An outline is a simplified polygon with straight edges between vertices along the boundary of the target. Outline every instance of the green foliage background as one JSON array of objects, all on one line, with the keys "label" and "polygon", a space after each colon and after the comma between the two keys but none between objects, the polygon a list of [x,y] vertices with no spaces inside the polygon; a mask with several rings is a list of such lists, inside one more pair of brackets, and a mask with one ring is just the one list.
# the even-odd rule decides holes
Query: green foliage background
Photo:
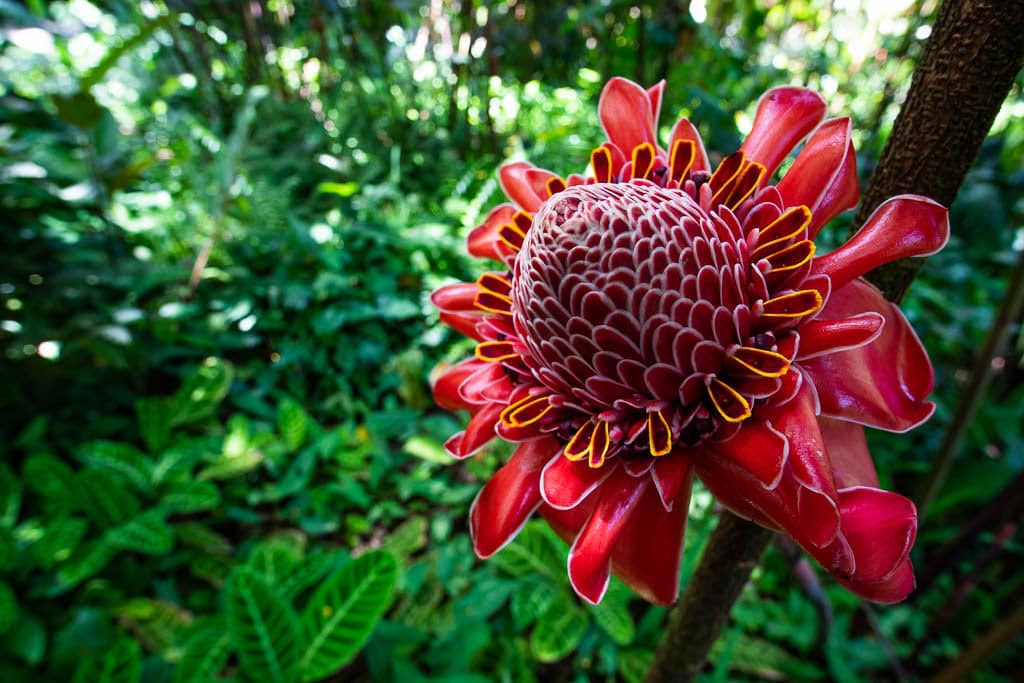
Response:
[{"label": "green foliage background", "polygon": [[[761,91],[790,81],[825,93],[833,115],[852,115],[862,179],[878,157],[929,29],[936,3],[922,0],[870,15],[858,6],[731,0],[637,4],[612,0],[566,5],[531,1],[325,2],[177,0],[0,3],[0,251],[0,681],[152,682],[231,680],[526,681],[641,680],[666,618],[615,581],[601,607],[582,605],[567,587],[564,546],[540,523],[486,564],[474,559],[467,533],[466,513],[476,491],[508,453],[500,445],[465,463],[451,461],[440,446],[461,421],[431,405],[430,372],[465,355],[469,346],[439,324],[426,296],[441,283],[474,277],[480,268],[462,253],[465,234],[500,197],[493,170],[504,160],[523,157],[563,173],[581,170],[600,135],[594,106],[603,81],[618,73],[646,83],[668,79],[662,123],[690,115],[715,155],[736,149]],[[933,559],[1024,466],[1021,342],[1005,356],[948,484],[922,527],[914,561],[937,578],[904,605],[869,609],[822,575],[818,584],[773,547],[742,598],[705,674],[706,680],[878,680],[927,677],[1010,613],[1024,599],[1023,549],[1014,524],[984,529],[953,559]],[[909,435],[871,435],[883,483],[911,494],[926,472],[957,398],[957,389],[1004,293],[1006,276],[1024,242],[1024,101],[1018,81],[952,210],[953,240],[918,279],[904,307],[936,362],[939,410],[931,423]],[[698,488],[691,513],[682,581],[691,573],[713,524],[712,499]],[[1019,634],[974,674],[979,681],[1010,681],[1024,665]],[[841,217],[823,238],[838,244],[850,225]]]}]

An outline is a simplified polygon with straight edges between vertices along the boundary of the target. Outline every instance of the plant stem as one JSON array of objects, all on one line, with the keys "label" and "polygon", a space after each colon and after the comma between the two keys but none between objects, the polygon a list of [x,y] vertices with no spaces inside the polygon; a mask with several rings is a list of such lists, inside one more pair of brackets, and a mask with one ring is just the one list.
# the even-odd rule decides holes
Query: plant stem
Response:
[{"label": "plant stem", "polygon": [[1003,646],[1013,640],[1024,628],[1024,604],[1020,604],[1010,616],[998,623],[982,637],[976,640],[964,651],[943,671],[933,678],[931,683],[953,683],[968,680],[970,673]]},{"label": "plant stem", "polygon": [[666,632],[656,652],[654,661],[645,678],[646,683],[691,682],[703,666],[708,652],[728,618],[733,604],[738,597],[750,574],[773,535],[771,531],[745,520],[727,511],[723,511],[707,545],[701,560],[676,608],[671,614]]},{"label": "plant stem", "polygon": [[1004,346],[1008,337],[1012,323],[1018,318],[1024,305],[1024,251],[1022,251],[1015,266],[995,319],[990,329],[983,347],[976,357],[967,382],[960,393],[961,397],[927,477],[921,487],[917,504],[920,518],[924,520],[928,511],[948,477],[953,459],[959,450],[967,431],[983,401],[992,378],[992,361]]}]

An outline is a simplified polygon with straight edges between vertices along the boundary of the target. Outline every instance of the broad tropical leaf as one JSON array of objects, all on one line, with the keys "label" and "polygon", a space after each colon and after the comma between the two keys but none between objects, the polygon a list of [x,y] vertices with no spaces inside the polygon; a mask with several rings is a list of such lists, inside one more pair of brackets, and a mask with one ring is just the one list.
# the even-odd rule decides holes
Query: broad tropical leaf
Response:
[{"label": "broad tropical leaf", "polygon": [[121,638],[111,647],[88,656],[76,669],[72,683],[136,683],[140,680],[141,672],[141,649],[138,642],[129,638]]},{"label": "broad tropical leaf", "polygon": [[274,587],[252,569],[243,567],[236,571],[227,583],[227,609],[228,631],[239,658],[242,671],[250,678],[261,682],[286,683],[298,680],[298,667],[301,650],[301,638],[298,619],[293,609]]},{"label": "broad tropical leaf", "polygon": [[336,671],[352,659],[369,637],[378,621],[392,601],[394,587],[398,573],[397,561],[390,553],[379,551],[366,554],[349,562],[314,593],[303,614],[303,621],[307,636],[308,644],[302,656],[303,681],[315,681]]}]

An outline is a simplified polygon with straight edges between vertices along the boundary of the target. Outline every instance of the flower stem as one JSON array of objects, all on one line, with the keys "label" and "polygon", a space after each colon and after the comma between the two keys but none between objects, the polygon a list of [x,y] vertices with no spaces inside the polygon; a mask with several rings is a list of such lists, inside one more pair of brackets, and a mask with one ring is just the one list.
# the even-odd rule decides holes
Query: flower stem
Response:
[{"label": "flower stem", "polygon": [[750,574],[773,535],[771,531],[745,520],[727,511],[723,511],[706,547],[700,562],[670,618],[668,626],[645,679],[645,683],[691,682],[703,666],[708,652],[728,619],[733,604],[738,597]]}]

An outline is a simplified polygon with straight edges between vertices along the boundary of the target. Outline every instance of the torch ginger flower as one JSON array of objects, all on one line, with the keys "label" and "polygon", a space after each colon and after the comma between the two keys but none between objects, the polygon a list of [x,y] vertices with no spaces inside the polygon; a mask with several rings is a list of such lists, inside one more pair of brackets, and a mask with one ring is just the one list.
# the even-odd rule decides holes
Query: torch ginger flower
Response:
[{"label": "torch ginger flower", "polygon": [[[902,432],[924,422],[935,409],[925,398],[933,387],[933,370],[923,347],[901,312],[860,275],[889,261],[937,252],[948,239],[947,209],[923,196],[901,195],[882,204],[853,238],[830,254],[816,254],[814,238],[825,223],[857,203],[859,193],[849,118],[824,120],[826,105],[817,93],[797,87],[774,88],[760,99],[751,133],[741,147],[712,170],[698,132],[685,117],[673,126],[666,150],[658,145],[656,127],[664,82],[648,89],[615,77],[604,88],[597,111],[608,140],[590,155],[591,174],[563,177],[521,161],[501,166],[500,182],[511,203],[500,204],[467,238],[470,254],[503,262],[505,269],[433,292],[443,322],[477,341],[475,355],[445,372],[433,386],[439,405],[472,413],[468,427],[445,444],[455,458],[468,458],[496,437],[519,444],[510,460],[486,483],[471,508],[470,527],[476,553],[484,559],[508,544],[536,509],[571,546],[567,570],[576,593],[593,604],[601,600],[612,571],[646,599],[667,605],[677,598],[679,562],[692,480],[695,474],[724,505],[744,518],[787,533],[849,590],[874,602],[900,602],[915,586],[910,557],[918,519],[911,500],[879,488],[862,427]],[[773,171],[810,134],[787,173],[773,185]]]}]

